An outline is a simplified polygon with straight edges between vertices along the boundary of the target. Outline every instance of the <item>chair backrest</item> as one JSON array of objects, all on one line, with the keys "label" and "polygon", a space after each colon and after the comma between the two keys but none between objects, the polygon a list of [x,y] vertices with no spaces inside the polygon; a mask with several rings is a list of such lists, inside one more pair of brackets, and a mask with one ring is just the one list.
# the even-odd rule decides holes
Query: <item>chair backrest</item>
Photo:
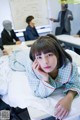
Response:
[{"label": "chair backrest", "polygon": [[23,31],[24,38],[25,42],[26,40],[27,42],[26,31]]},{"label": "chair backrest", "polygon": [[56,27],[55,31],[55,35],[61,35],[62,33],[62,28],[60,27]]}]

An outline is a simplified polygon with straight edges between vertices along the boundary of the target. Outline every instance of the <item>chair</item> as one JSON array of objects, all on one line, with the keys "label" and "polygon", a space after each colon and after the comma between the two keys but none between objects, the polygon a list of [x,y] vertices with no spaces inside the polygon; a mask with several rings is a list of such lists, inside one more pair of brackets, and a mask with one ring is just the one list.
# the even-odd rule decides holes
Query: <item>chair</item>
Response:
[{"label": "chair", "polygon": [[26,40],[27,42],[26,31],[23,31],[24,38],[25,42]]},{"label": "chair", "polygon": [[62,30],[64,30],[60,27],[56,27],[55,34],[56,35],[61,35],[62,34]]}]

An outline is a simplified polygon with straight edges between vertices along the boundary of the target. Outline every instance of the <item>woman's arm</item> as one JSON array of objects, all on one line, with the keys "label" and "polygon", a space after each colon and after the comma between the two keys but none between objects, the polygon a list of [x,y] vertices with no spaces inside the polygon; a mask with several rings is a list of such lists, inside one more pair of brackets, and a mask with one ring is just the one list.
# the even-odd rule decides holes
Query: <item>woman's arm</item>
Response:
[{"label": "woman's arm", "polygon": [[74,99],[77,94],[77,92],[75,91],[70,91],[72,90],[68,91],[67,95],[66,96],[72,100]]},{"label": "woman's arm", "polygon": [[65,97],[60,100],[57,104],[55,108],[55,112],[56,110],[55,115],[55,116],[60,119],[62,119],[68,115],[70,110],[71,106],[73,100],[77,94],[80,94],[80,82],[78,74],[78,72],[77,68],[75,64],[73,64],[71,75],[70,79],[67,83],[66,82],[64,86],[65,88],[64,94],[65,93],[66,93]]},{"label": "woman's arm", "polygon": [[55,115],[55,116],[60,119],[62,119],[68,115],[70,111],[72,102],[74,98],[77,94],[77,92],[75,91],[70,91],[72,90],[68,91],[68,92],[65,97],[60,100],[57,104],[55,108],[55,112],[56,110]]},{"label": "woman's arm", "polygon": [[47,80],[44,74],[45,74],[45,73],[41,76],[40,74],[43,74],[40,72],[39,74],[39,70],[38,72],[35,70],[33,70],[32,63],[30,62],[27,69],[27,74],[29,82],[30,85],[34,94],[39,97],[43,98],[47,97],[52,94],[52,93],[55,89],[55,87],[56,85],[52,86],[49,84],[49,80],[48,82]]},{"label": "woman's arm", "polygon": [[25,52],[21,50],[17,51],[16,51],[12,53],[9,57],[9,63],[11,68],[16,71],[26,71],[26,75],[28,78],[30,86],[34,94],[39,97],[43,98],[48,96],[53,92],[55,88],[51,86],[51,85],[46,82],[41,80],[38,75],[38,73],[34,72],[32,68],[32,62],[29,57],[29,51],[25,51]]}]

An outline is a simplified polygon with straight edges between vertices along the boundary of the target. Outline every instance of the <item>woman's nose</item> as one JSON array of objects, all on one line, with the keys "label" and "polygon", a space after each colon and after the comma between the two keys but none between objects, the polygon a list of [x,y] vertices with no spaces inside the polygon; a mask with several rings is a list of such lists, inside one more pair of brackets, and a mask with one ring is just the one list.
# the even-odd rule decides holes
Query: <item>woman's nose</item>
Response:
[{"label": "woman's nose", "polygon": [[48,60],[46,56],[45,58],[44,56],[43,61],[45,64],[48,64]]}]

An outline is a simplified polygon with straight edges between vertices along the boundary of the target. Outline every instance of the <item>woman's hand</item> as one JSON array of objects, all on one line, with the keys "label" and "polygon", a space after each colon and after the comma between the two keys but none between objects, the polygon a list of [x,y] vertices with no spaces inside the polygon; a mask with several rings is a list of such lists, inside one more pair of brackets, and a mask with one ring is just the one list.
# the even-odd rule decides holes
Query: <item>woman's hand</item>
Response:
[{"label": "woman's hand", "polygon": [[3,55],[8,55],[8,52],[5,50],[3,50]]},{"label": "woman's hand", "polygon": [[50,81],[48,79],[49,77],[48,73],[44,72],[41,68],[38,62],[36,61],[38,60],[35,60],[32,65],[32,68],[35,72],[39,73],[42,78],[43,81],[48,82]]},{"label": "woman's hand", "polygon": [[68,116],[69,112],[70,111],[72,102],[74,98],[77,94],[77,92],[75,91],[70,91],[72,90],[68,91],[67,95],[59,101],[55,107],[55,114],[56,118],[62,119],[67,116]]},{"label": "woman's hand", "polygon": [[68,116],[71,106],[72,100],[70,97],[66,96],[60,100],[55,107],[55,114],[56,118],[60,119],[60,120],[67,116]]}]

